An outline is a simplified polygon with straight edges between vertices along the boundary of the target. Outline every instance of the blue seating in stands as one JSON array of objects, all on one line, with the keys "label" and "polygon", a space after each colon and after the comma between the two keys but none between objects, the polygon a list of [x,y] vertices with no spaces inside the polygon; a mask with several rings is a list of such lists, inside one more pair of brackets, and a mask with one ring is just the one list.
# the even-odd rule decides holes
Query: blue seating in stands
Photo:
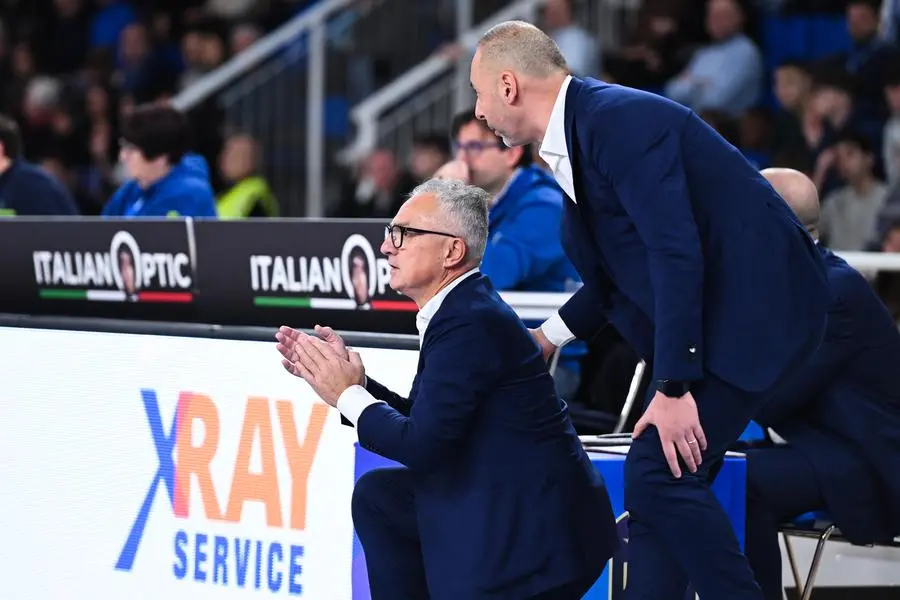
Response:
[{"label": "blue seating in stands", "polygon": [[[770,76],[779,65],[788,60],[815,61],[844,51],[850,48],[851,42],[844,17],[831,15],[783,16],[775,14],[769,14],[764,16],[761,22],[761,48],[764,58],[765,71]],[[768,92],[766,101],[769,106],[775,106],[774,97]],[[771,91],[771,76],[767,81],[767,90]]]},{"label": "blue seating in stands", "polygon": [[765,64],[769,72],[786,60],[791,59],[814,61],[849,49],[851,40],[843,17],[827,16],[789,16],[767,15],[762,21],[762,51],[765,58]]}]

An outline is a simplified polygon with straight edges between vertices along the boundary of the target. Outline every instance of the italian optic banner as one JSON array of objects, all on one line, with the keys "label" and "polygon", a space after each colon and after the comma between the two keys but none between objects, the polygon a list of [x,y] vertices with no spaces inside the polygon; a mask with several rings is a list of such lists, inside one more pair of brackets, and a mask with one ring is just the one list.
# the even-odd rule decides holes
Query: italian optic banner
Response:
[{"label": "italian optic banner", "polygon": [[12,219],[0,221],[0,249],[3,259],[0,269],[4,283],[4,292],[0,301],[0,312],[129,318],[158,318],[166,320],[192,320],[197,290],[197,271],[189,241],[189,230],[185,221],[95,220],[76,221],[51,219],[44,220]]},{"label": "italian optic banner", "polygon": [[410,299],[392,290],[390,286],[390,269],[386,257],[380,252],[386,222],[330,219],[321,221],[283,219],[275,221],[198,221],[194,223],[201,274],[202,312],[220,323],[237,324],[279,325],[286,322],[299,327],[309,327],[318,323],[346,330],[393,333],[415,333],[414,317],[417,307]]},{"label": "italian optic banner", "polygon": [[[350,511],[357,447],[353,429],[341,425],[338,413],[318,400],[306,384],[284,372],[273,343],[8,328],[0,328],[0,371],[3,391],[0,412],[0,533],[0,578],[3,598],[89,600],[120,598],[181,600],[295,597],[341,600],[364,597],[353,581],[354,536]],[[418,362],[416,352],[358,348],[368,371],[402,394],[408,390]]]}]

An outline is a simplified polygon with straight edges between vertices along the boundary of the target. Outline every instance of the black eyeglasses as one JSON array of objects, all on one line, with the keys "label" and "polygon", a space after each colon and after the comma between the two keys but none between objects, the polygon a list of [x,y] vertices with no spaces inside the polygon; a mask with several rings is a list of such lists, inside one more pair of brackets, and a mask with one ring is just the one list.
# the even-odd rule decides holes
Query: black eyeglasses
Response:
[{"label": "black eyeglasses", "polygon": [[502,150],[506,147],[500,142],[490,142],[472,141],[463,144],[455,143],[452,144],[452,150],[454,155],[461,151],[467,155],[474,157],[479,156],[485,149],[498,149]]},{"label": "black eyeglasses", "polygon": [[428,234],[454,238],[459,236],[449,233],[403,226],[394,224],[385,226],[385,238],[390,239],[392,244],[395,249],[401,249],[405,237],[419,235]]}]

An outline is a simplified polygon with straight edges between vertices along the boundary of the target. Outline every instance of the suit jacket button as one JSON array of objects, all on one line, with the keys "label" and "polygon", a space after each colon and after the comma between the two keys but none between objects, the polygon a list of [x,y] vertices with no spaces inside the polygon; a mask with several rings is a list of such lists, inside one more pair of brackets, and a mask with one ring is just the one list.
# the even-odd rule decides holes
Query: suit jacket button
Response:
[{"label": "suit jacket button", "polygon": [[688,349],[688,351],[691,357],[691,359],[695,359],[697,354],[697,350],[695,345],[690,345]]}]

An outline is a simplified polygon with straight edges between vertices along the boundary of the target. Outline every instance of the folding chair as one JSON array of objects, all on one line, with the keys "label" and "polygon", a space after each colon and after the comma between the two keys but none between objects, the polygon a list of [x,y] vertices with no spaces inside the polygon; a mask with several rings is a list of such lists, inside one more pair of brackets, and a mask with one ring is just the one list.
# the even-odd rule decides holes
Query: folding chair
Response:
[{"label": "folding chair", "polygon": [[619,418],[613,432],[615,435],[623,432],[640,391],[642,379],[645,373],[646,365],[645,361],[639,361],[636,366],[634,374],[625,401],[621,410]]},{"label": "folding chair", "polygon": [[[797,591],[801,600],[810,600],[826,543],[832,541],[851,543],[843,537],[836,525],[827,514],[828,513],[808,513],[781,527],[780,529]],[[808,572],[803,582],[793,547],[790,540],[796,537],[818,540]],[[900,547],[900,535],[888,544],[877,544],[883,547]],[[875,547],[875,543],[866,547]]]}]

